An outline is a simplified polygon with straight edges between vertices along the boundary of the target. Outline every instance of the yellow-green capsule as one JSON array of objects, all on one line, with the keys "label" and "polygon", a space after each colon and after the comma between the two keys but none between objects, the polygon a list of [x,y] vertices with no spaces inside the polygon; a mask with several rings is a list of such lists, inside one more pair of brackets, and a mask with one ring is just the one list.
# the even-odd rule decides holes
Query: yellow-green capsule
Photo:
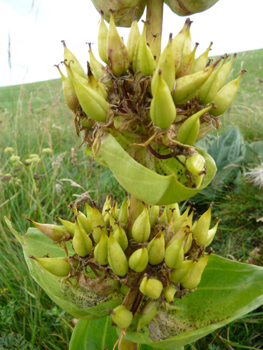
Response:
[{"label": "yellow-green capsule", "polygon": [[100,14],[101,12],[101,19],[99,27],[98,36],[98,49],[100,58],[107,64],[108,64],[107,47],[107,43],[108,29],[105,23],[104,18],[104,13],[101,9]]},{"label": "yellow-green capsule", "polygon": [[108,236],[102,231],[101,237],[99,242],[95,247],[94,252],[94,256],[97,262],[102,265],[107,265],[108,263]]},{"label": "yellow-green capsule", "polygon": [[181,282],[183,288],[189,289],[193,289],[197,287],[201,280],[202,274],[207,264],[207,263],[209,256],[210,255],[206,255],[205,257],[200,258],[198,262],[194,262],[190,270],[190,273],[188,279],[183,282]]},{"label": "yellow-green capsule", "polygon": [[174,296],[177,291],[177,288],[175,286],[171,285],[167,286],[166,286],[164,290],[164,294],[165,298],[169,303],[174,300]]},{"label": "yellow-green capsule", "polygon": [[168,223],[167,212],[167,208],[166,205],[159,219],[159,222],[160,224],[164,223]]},{"label": "yellow-green capsule", "polygon": [[129,212],[127,197],[125,196],[124,200],[119,210],[118,215],[118,221],[125,224],[126,225],[128,224]]},{"label": "yellow-green capsule", "polygon": [[60,240],[65,234],[65,231],[63,227],[57,225],[49,224],[42,224],[34,221],[28,218],[27,219],[27,220],[33,223],[35,227],[39,230],[44,234],[50,238],[54,241]]},{"label": "yellow-green capsule", "polygon": [[194,62],[193,67],[191,72],[192,74],[194,73],[202,70],[205,69],[208,60],[208,56],[209,52],[210,51],[213,44],[213,42],[211,42],[209,46]]},{"label": "yellow-green capsule", "polygon": [[137,18],[136,14],[135,13],[134,19],[132,23],[128,38],[127,43],[127,48],[129,60],[129,63],[132,64],[133,62],[134,57],[136,49],[136,47],[140,39],[140,32],[138,27]]},{"label": "yellow-green capsule", "polygon": [[156,315],[158,311],[157,306],[155,301],[151,300],[148,299],[140,312],[140,314],[137,325],[137,331],[149,324],[153,319]]},{"label": "yellow-green capsule", "polygon": [[176,78],[179,78],[190,74],[194,63],[195,53],[199,44],[200,43],[196,43],[194,48],[190,53],[185,55],[183,53],[183,57],[180,69],[176,72]]},{"label": "yellow-green capsule", "polygon": [[203,214],[202,214],[198,220],[193,232],[194,237],[197,239],[198,244],[202,246],[202,245],[206,244],[206,243],[208,239],[208,233],[210,225],[211,219],[211,212],[213,204],[214,203],[211,203],[207,211]]},{"label": "yellow-green capsule", "polygon": [[143,278],[139,287],[140,292],[145,295],[153,299],[158,299],[160,296],[163,289],[163,285],[159,280],[151,278],[146,277],[148,276],[143,277]]},{"label": "yellow-green capsule", "polygon": [[151,227],[155,224],[159,215],[159,206],[153,205],[151,207],[150,205],[149,212],[149,219]]},{"label": "yellow-green capsule", "polygon": [[131,311],[129,311],[124,305],[120,305],[115,308],[114,308],[112,313],[111,316],[112,321],[120,328],[123,329],[127,329],[130,325],[133,319],[133,315]]},{"label": "yellow-green capsule", "polygon": [[189,145],[193,145],[196,141],[200,128],[200,117],[205,113],[211,110],[212,106],[211,104],[210,106],[201,110],[194,114],[185,121],[180,128],[176,137],[176,140],[181,143]]},{"label": "yellow-green capsule", "polygon": [[127,274],[128,270],[128,262],[126,256],[123,251],[121,247],[111,232],[108,241],[108,258],[109,264],[114,273],[119,276],[123,277]]},{"label": "yellow-green capsule", "polygon": [[189,211],[190,211],[191,207],[192,206],[188,206],[186,210],[185,210],[183,214],[176,218],[174,222],[174,233],[177,233],[183,225],[184,226],[185,226],[184,223],[185,220],[187,219]]},{"label": "yellow-green capsule", "polygon": [[175,268],[179,267],[182,263],[184,259],[184,253],[183,244],[185,237],[186,236],[184,236],[180,238],[175,240],[168,246],[167,247],[165,251],[165,261],[166,265],[170,268]]},{"label": "yellow-green capsule", "polygon": [[65,66],[67,71],[68,77],[72,85],[74,86],[74,83],[72,79],[72,74],[68,67],[68,66],[70,63],[70,62],[74,63],[74,67],[72,67],[73,72],[75,72],[81,76],[83,78],[87,80],[87,75],[84,70],[75,56],[67,47],[64,40],[60,41],[63,43],[64,49],[64,56]]},{"label": "yellow-green capsule", "polygon": [[[67,258],[36,258],[31,255],[29,257],[34,259],[35,260],[46,270],[54,275],[58,277],[64,277],[68,276],[69,272],[71,271],[71,267],[69,263],[66,259]],[[75,268],[78,266],[78,261],[72,259],[73,264]]]},{"label": "yellow-green capsule", "polygon": [[92,250],[92,242],[88,235],[87,234],[83,229],[81,229],[78,223],[78,217],[76,217],[75,226],[75,231],[74,236],[72,241],[73,247],[76,253],[77,254],[82,257],[86,257]]},{"label": "yellow-green capsule", "polygon": [[146,267],[148,264],[148,252],[146,248],[145,247],[141,247],[143,248],[138,249],[130,256],[129,261],[129,267],[134,271],[138,273],[143,272]]},{"label": "yellow-green capsule", "polygon": [[146,21],[144,24],[142,35],[141,35],[136,49],[134,62],[133,67],[134,73],[136,73],[137,69],[138,67],[144,75],[147,76],[151,75],[153,71],[155,68],[155,60],[150,48],[147,44],[146,39],[146,31],[148,22]]},{"label": "yellow-green capsule", "polygon": [[192,266],[194,262],[191,260],[184,260],[181,265],[177,268],[174,269],[171,273],[171,281],[175,283],[182,283],[188,279],[190,275],[190,271]]},{"label": "yellow-green capsule", "polygon": [[94,205],[94,206],[92,218],[92,235],[95,242],[98,243],[100,240],[102,231],[101,227],[103,227],[103,231],[107,234],[105,219],[104,221],[103,216],[97,208],[95,204]]},{"label": "yellow-green capsule", "polygon": [[217,222],[215,226],[209,230],[208,231],[207,240],[205,244],[206,244],[206,246],[210,245],[212,242],[217,231],[218,225],[220,221],[219,217],[218,219],[217,217]]},{"label": "yellow-green capsule", "polygon": [[196,176],[198,176],[205,171],[205,169],[206,163],[204,158],[201,154],[197,153],[187,158],[185,163],[187,170],[191,173]]},{"label": "yellow-green capsule", "polygon": [[118,222],[117,223],[117,227],[113,234],[114,237],[120,245],[124,252],[128,247],[128,241],[126,233],[123,228],[122,228]]},{"label": "yellow-green capsule", "polygon": [[162,76],[162,72],[159,68],[156,84],[155,90],[155,94],[151,102],[150,109],[150,117],[154,124],[162,129],[166,129],[174,122],[176,115],[176,108],[173,101],[170,91],[167,85]]},{"label": "yellow-green capsule", "polygon": [[165,241],[163,233],[163,231],[160,231],[149,243],[147,247],[148,253],[149,264],[154,265],[160,264],[164,259],[165,255]]},{"label": "yellow-green capsule", "polygon": [[137,217],[132,227],[132,236],[135,241],[139,243],[142,243],[147,241],[150,235],[151,231],[151,227],[149,219],[149,215],[147,207],[144,205],[142,213]]},{"label": "yellow-green capsule", "polygon": [[71,221],[61,219],[60,217],[56,216],[56,217],[62,224],[65,228],[68,233],[72,236],[74,236],[75,230],[75,223],[69,222]]},{"label": "yellow-green capsule", "polygon": [[77,107],[78,107],[79,103],[75,90],[69,79],[62,73],[58,65],[55,65],[57,68],[61,76],[62,80],[62,86],[65,103],[69,109],[70,108],[72,111],[76,111]]},{"label": "yellow-green capsule", "polygon": [[95,57],[92,51],[91,44],[92,43],[87,43],[89,44],[89,48],[90,64],[93,74],[94,75],[96,79],[98,79],[102,78],[102,77],[106,71],[106,69]]}]

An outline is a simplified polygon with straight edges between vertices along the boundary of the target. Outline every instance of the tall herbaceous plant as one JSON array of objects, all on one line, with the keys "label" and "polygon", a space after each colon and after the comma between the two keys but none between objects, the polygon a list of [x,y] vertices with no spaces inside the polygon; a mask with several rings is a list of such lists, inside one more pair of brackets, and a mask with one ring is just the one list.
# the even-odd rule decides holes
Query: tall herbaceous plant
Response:
[{"label": "tall herbaceous plant", "polygon": [[[244,72],[225,85],[234,57],[223,56],[214,62],[207,57],[213,43],[208,43],[207,50],[195,59],[197,44],[193,47],[191,37],[191,20],[187,18],[180,32],[174,37],[171,33],[161,53],[163,0],[135,1],[92,1],[101,16],[98,35],[99,55],[104,64],[98,61],[89,44],[89,59],[86,72],[63,40],[66,77],[57,65],[62,78],[65,103],[73,111],[75,128],[78,135],[82,135],[87,154],[100,164],[110,169],[127,193],[122,203],[108,195],[102,208],[89,199],[84,211],[73,201],[70,206],[73,214],[72,222],[59,218],[63,226],[49,223],[38,223],[31,220],[34,226],[22,237],[7,223],[22,245],[31,275],[58,305],[80,320],[74,330],[69,349],[100,349],[118,347],[122,349],[139,349],[139,344],[145,344],[160,349],[179,349],[261,305],[263,298],[263,268],[227,260],[214,254],[211,244],[216,233],[219,221],[211,222],[212,203],[206,211],[193,220],[195,210],[190,205],[184,212],[180,212],[178,203],[192,197],[209,184],[217,170],[212,158],[194,143],[220,125],[219,116],[226,111],[235,97]],[[217,0],[180,1],[166,0],[172,11],[180,15],[188,15],[205,10],[213,5]],[[131,26],[128,39],[125,44],[115,26]],[[142,32],[138,29],[138,22],[146,5],[147,11]]]}]

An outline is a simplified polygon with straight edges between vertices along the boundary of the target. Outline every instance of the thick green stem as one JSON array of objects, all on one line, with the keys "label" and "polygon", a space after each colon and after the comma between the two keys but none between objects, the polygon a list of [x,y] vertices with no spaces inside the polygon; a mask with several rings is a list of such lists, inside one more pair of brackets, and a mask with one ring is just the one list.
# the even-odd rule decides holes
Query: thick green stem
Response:
[{"label": "thick green stem", "polygon": [[150,23],[147,27],[146,35],[147,41],[147,42],[150,46],[152,52],[155,57],[156,55],[156,61],[158,61],[161,51],[161,39],[162,33],[163,11],[163,0],[148,0],[146,1],[147,5],[147,11],[146,18]]}]

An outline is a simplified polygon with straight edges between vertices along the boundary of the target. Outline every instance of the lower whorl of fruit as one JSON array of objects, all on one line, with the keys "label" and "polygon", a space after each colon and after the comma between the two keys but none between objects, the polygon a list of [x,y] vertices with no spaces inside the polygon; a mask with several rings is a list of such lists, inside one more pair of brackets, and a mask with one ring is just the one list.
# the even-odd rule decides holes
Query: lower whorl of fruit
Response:
[{"label": "lower whorl of fruit", "polygon": [[[171,304],[175,298],[180,298],[188,292],[192,292],[199,284],[210,253],[205,253],[205,249],[212,241],[216,232],[219,220],[214,227],[210,229],[212,203],[204,214],[200,216],[193,222],[194,208],[188,207],[181,215],[178,204],[162,207],[150,206],[138,201],[132,201],[126,196],[119,209],[117,199],[112,202],[111,198],[107,196],[101,212],[93,202],[93,207],[86,203],[86,215],[82,213],[76,205],[71,205],[74,215],[74,223],[58,218],[62,223],[64,227],[50,224],[40,224],[29,219],[38,229],[52,239],[54,243],[60,243],[64,241],[70,241],[75,251],[75,255],[58,258],[54,258],[47,256],[41,258],[30,256],[40,264],[45,270],[58,277],[64,277],[65,284],[70,278],[77,278],[81,287],[91,282],[104,281],[106,294],[117,288],[125,297],[123,304],[111,311],[112,322],[120,328],[128,328],[133,321],[135,315],[139,313],[140,317],[135,319],[137,330],[147,325],[155,316],[159,308],[166,303]],[[89,268],[95,274],[94,279],[84,271]],[[94,294],[99,293],[99,289],[93,288]]]}]

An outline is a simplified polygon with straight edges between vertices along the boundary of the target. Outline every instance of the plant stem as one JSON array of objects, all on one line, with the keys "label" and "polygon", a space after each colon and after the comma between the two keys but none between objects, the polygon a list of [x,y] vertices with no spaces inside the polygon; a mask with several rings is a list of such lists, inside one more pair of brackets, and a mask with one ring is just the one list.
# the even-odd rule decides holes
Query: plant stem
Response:
[{"label": "plant stem", "polygon": [[147,10],[146,19],[150,22],[148,26],[147,25],[146,37],[147,43],[149,43],[152,52],[155,57],[156,55],[156,62],[158,61],[161,51],[161,39],[162,33],[163,11],[163,0],[148,0],[146,1],[147,5]]}]

